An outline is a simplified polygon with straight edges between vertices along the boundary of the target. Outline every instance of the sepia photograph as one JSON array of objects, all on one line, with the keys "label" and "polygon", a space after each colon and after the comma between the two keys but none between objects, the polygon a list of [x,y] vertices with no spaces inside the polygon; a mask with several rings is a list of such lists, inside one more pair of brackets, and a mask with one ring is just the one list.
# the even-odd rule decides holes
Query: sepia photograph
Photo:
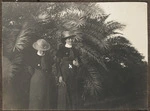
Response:
[{"label": "sepia photograph", "polygon": [[2,2],[2,109],[5,110],[94,110],[148,110],[148,49],[148,4],[145,2],[19,2]]}]

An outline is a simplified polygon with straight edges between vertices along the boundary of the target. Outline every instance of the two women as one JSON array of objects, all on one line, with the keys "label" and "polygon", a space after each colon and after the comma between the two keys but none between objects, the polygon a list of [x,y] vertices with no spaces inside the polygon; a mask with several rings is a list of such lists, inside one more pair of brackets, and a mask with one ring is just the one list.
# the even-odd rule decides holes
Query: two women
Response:
[{"label": "two women", "polygon": [[56,67],[57,65],[58,81],[59,85],[58,87],[58,91],[57,91],[53,89],[49,89],[50,82],[55,85],[55,82],[51,82],[53,80],[51,75],[49,71],[48,70],[52,67],[48,65],[47,64],[52,61],[49,61],[46,59],[47,57],[45,52],[49,50],[50,48],[50,44],[46,41],[44,39],[40,39],[36,41],[33,45],[34,51],[36,53],[30,62],[30,66],[35,70],[32,73],[32,75],[30,83],[29,102],[29,109],[52,109],[48,106],[50,106],[50,100],[54,102],[56,98],[52,98],[50,92],[56,92],[57,100],[57,109],[76,109],[77,107],[78,100],[77,89],[77,77],[80,60],[78,51],[74,48],[72,42],[72,38],[76,36],[69,31],[64,31],[62,34],[62,42],[65,44],[61,47],[60,47],[56,54],[57,60]]}]

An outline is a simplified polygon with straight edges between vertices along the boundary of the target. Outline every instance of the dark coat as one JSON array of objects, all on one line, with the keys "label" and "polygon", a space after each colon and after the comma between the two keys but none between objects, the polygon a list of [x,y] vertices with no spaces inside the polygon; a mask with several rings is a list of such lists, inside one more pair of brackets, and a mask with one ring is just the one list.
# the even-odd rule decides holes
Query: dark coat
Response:
[{"label": "dark coat", "polygon": [[[52,71],[51,73],[53,61],[50,55],[50,54],[47,53],[43,56],[39,56],[37,55],[37,51],[33,49],[31,49],[27,51],[29,52],[27,53],[26,54],[26,65],[29,67],[31,76],[30,84],[29,99],[29,109],[51,109],[56,108],[56,86],[55,79],[54,75],[52,75]],[[55,93],[53,93],[54,91]]]},{"label": "dark coat", "polygon": [[[51,58],[49,53],[47,51],[46,54],[45,53],[44,57],[39,56],[37,55],[37,51],[34,49],[33,48],[26,50],[24,53],[25,56],[24,59],[26,65],[32,67],[34,69],[40,69],[46,72],[51,72],[51,67],[53,63],[52,58]],[[45,60],[41,61],[41,59],[42,58]],[[41,62],[43,62],[42,64],[41,66]]]},{"label": "dark coat", "polygon": [[58,76],[62,76],[63,77],[63,81],[64,81],[66,85],[64,86],[59,86],[58,89],[58,109],[76,109],[77,105],[77,99],[76,101],[77,97],[77,79],[76,81],[77,76],[78,72],[77,74],[78,69],[77,67],[73,65],[73,60],[78,59],[76,60],[80,61],[79,57],[79,53],[78,52],[74,47],[70,48],[67,48],[63,46],[57,51],[56,55],[57,57],[57,66]]}]

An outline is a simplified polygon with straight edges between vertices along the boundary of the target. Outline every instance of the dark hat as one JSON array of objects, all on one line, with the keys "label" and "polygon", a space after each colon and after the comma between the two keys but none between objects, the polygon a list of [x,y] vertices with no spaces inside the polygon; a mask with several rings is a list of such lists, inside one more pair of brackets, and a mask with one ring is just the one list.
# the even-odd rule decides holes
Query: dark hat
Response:
[{"label": "dark hat", "polygon": [[33,48],[37,50],[46,51],[50,49],[50,45],[47,41],[43,39],[41,39],[37,40],[34,44],[33,42]]},{"label": "dark hat", "polygon": [[62,33],[62,40],[66,40],[67,38],[71,38],[77,36],[75,34],[70,31],[65,31],[63,32]]}]

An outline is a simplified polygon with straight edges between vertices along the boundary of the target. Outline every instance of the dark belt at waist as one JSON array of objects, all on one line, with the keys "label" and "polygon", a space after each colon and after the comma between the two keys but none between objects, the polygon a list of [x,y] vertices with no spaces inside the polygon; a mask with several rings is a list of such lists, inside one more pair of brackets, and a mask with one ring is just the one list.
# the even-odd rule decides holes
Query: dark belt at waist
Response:
[{"label": "dark belt at waist", "polygon": [[64,65],[67,64],[65,65],[70,64],[72,65],[73,64],[73,60],[67,59],[62,59],[60,63],[60,65]]},{"label": "dark belt at waist", "polygon": [[61,59],[61,62],[73,62],[73,59],[67,58],[69,57],[65,57]]}]

